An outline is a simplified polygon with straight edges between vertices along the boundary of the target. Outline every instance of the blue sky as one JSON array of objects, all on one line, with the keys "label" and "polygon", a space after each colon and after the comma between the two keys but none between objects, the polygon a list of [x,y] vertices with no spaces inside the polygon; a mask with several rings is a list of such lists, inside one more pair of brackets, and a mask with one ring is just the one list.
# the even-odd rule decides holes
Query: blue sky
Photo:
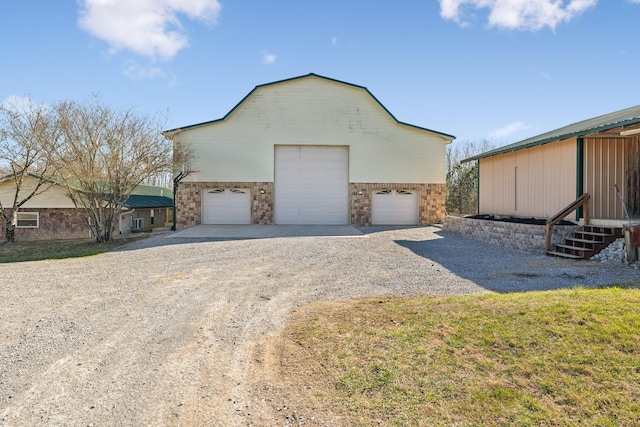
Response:
[{"label": "blue sky", "polygon": [[114,108],[133,108],[144,114],[167,113],[167,129],[221,118],[257,85],[312,73],[367,87],[398,120],[455,135],[459,141],[492,140],[501,146],[584,119],[640,104],[640,0],[518,0],[326,1],[126,0],[90,0],[68,1],[22,0],[3,4],[0,44],[3,57],[0,73],[0,102],[17,102],[25,96],[46,104],[67,99],[82,100],[95,93]]}]

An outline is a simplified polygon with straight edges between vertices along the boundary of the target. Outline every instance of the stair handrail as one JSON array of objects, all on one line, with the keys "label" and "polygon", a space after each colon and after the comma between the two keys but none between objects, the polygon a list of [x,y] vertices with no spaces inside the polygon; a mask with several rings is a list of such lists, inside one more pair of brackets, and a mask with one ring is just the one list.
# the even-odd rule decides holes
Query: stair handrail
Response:
[{"label": "stair handrail", "polygon": [[550,251],[551,247],[552,228],[560,222],[564,218],[573,211],[574,211],[583,206],[584,207],[583,214],[583,225],[589,225],[589,204],[590,196],[588,193],[584,193],[578,198],[556,214],[546,222],[546,251]]}]

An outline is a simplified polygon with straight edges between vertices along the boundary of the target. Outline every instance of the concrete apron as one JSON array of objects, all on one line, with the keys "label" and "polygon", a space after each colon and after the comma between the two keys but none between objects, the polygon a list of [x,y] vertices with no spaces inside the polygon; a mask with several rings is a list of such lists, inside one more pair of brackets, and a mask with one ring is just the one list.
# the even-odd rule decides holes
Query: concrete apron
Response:
[{"label": "concrete apron", "polygon": [[366,234],[361,231],[358,228],[348,225],[242,225],[198,225],[193,227],[168,234],[167,238],[243,239],[275,238],[280,237],[366,237]]}]

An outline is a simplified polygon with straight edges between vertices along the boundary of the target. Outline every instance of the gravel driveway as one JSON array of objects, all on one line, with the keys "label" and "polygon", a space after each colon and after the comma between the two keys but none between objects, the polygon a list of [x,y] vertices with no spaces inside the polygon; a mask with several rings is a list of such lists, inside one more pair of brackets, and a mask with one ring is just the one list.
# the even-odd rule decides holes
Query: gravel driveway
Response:
[{"label": "gravel driveway", "polygon": [[200,241],[156,236],[134,243],[123,250],[89,258],[9,264],[0,264],[0,426],[193,426],[281,425],[276,409],[257,396],[250,379],[256,365],[252,352],[268,337],[281,330],[294,309],[311,301],[332,301],[387,294],[461,294],[539,290],[580,285],[591,286],[638,281],[639,271],[629,267],[563,260],[509,250],[443,232],[436,227],[391,230],[367,228],[365,237],[276,238],[251,240]]}]

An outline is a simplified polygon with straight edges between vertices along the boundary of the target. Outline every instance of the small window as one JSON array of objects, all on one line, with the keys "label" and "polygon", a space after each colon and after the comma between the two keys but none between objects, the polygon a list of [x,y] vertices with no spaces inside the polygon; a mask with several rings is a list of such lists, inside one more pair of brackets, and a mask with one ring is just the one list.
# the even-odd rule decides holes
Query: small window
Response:
[{"label": "small window", "polygon": [[17,217],[17,228],[39,228],[39,212],[18,212]]},{"label": "small window", "polygon": [[236,194],[246,194],[247,192],[246,190],[238,189],[231,189],[230,192]]},{"label": "small window", "polygon": [[406,190],[398,190],[397,193],[399,195],[412,195],[413,193],[413,192]]},{"label": "small window", "polygon": [[389,195],[393,192],[390,190],[381,190],[383,191],[379,191],[375,194],[382,195]]},{"label": "small window", "polygon": [[217,194],[224,193],[224,189],[216,189],[208,191],[208,193],[213,194]]},{"label": "small window", "polygon": [[143,218],[132,218],[132,223],[131,230],[140,230],[143,226]]}]

